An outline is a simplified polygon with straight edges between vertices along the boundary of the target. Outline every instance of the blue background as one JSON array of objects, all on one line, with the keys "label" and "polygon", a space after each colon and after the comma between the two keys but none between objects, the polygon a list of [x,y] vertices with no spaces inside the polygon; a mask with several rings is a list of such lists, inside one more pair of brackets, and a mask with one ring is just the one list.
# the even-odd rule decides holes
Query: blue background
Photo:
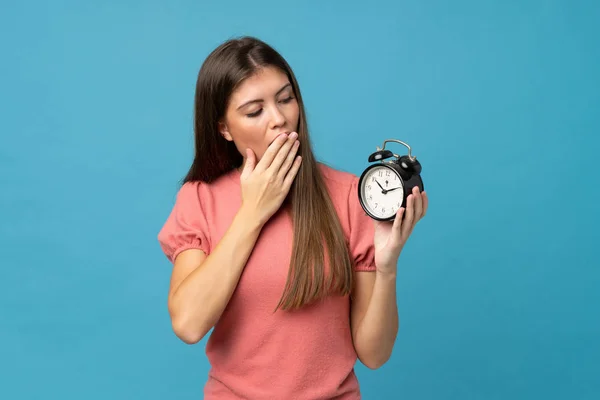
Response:
[{"label": "blue background", "polygon": [[408,141],[423,164],[423,175],[431,206],[400,258],[398,283],[401,329],[391,361],[377,371],[356,367],[365,399],[596,399],[600,397],[600,258],[598,254],[598,181],[594,162],[599,146],[600,5],[592,1],[457,1],[280,2],[120,1],[91,2],[39,1],[1,3],[0,146],[0,399],[198,399],[209,367],[204,356],[205,339],[197,346],[184,345],[172,333],[166,307],[170,266],[155,240],[192,158],[192,105],[197,72],[207,53],[227,38],[244,34],[256,35],[276,47],[295,68],[305,99],[315,149],[320,160],[359,175],[367,165],[367,156],[388,137]]}]

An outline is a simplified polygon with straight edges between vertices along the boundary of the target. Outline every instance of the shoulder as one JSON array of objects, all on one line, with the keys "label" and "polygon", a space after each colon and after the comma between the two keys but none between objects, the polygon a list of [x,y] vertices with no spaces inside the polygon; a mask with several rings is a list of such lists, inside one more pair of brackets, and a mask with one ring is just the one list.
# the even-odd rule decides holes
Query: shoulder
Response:
[{"label": "shoulder", "polygon": [[183,183],[176,193],[176,198],[175,202],[177,207],[183,211],[195,209],[202,203],[203,192],[205,192],[206,188],[204,183],[199,181],[191,181]]},{"label": "shoulder", "polygon": [[203,183],[194,181],[195,182],[186,182],[177,190],[175,202],[169,214],[158,233],[158,240],[163,251],[170,261],[174,263],[178,254],[187,249],[195,248],[203,250],[208,255],[211,247],[210,236],[210,228],[206,219],[204,202],[202,198]]},{"label": "shoulder", "polygon": [[358,193],[360,177],[355,174],[328,166],[324,164],[320,163],[323,177],[329,189],[331,199],[338,213],[339,220],[347,236],[354,260],[359,270],[372,270],[374,263],[373,259],[374,255],[373,245],[374,225],[361,206]]},{"label": "shoulder", "polygon": [[182,184],[177,193],[177,197],[185,199],[193,198],[198,196],[200,191],[204,184],[203,182],[199,181],[190,181]]},{"label": "shoulder", "polygon": [[322,162],[317,162],[323,177],[327,185],[337,190],[344,189],[349,190],[357,185],[359,180],[358,176],[350,172],[335,168],[326,164]]},{"label": "shoulder", "polygon": [[235,180],[234,172],[230,172],[221,176],[215,180],[209,183],[202,181],[190,181],[183,183],[179,189],[177,195],[177,201],[186,203],[190,202],[197,203],[202,203],[208,201],[214,197],[219,197],[219,193],[223,192],[227,193],[235,183],[234,178]]},{"label": "shoulder", "polygon": [[329,195],[335,206],[342,214],[350,212],[351,209],[356,208],[356,205],[358,198],[359,177],[353,173],[332,167],[320,162],[318,164],[320,168],[324,182],[328,189]]}]

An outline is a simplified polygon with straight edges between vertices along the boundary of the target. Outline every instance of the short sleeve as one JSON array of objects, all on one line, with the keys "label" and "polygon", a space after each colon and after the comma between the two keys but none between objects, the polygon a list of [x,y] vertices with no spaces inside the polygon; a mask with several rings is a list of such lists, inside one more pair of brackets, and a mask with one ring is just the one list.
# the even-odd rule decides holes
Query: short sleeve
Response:
[{"label": "short sleeve", "polygon": [[352,260],[356,271],[375,271],[374,226],[374,222],[366,213],[360,204],[358,193],[358,186],[359,178],[354,176],[352,182],[350,192],[348,198],[349,222],[350,228],[349,243]]},{"label": "short sleeve", "polygon": [[158,235],[158,240],[162,250],[170,261],[174,263],[176,257],[185,250],[190,249],[199,249],[209,254],[210,249],[208,227],[200,196],[200,182],[187,182],[182,186],[177,194],[175,203],[166,221],[162,227]]}]

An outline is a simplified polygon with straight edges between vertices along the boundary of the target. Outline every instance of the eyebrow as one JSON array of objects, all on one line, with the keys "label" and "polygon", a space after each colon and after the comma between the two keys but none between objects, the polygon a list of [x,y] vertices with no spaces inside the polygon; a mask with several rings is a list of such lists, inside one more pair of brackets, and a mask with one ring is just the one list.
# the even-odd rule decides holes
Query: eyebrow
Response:
[{"label": "eyebrow", "polygon": [[[238,110],[252,103],[262,102],[264,100],[260,99],[255,99],[244,103],[245,104],[240,105],[237,109]],[[278,90],[275,96],[277,96],[286,89],[291,86],[291,83],[288,82],[288,83]]]}]

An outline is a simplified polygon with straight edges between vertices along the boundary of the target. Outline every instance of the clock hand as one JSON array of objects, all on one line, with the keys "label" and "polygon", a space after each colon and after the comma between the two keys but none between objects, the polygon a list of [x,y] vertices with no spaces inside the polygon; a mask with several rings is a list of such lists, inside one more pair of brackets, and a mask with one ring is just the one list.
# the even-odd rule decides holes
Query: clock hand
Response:
[{"label": "clock hand", "polygon": [[380,188],[382,189],[382,193],[385,194],[386,194],[388,190],[384,189],[381,185],[376,179],[375,181]]},{"label": "clock hand", "polygon": [[396,187],[391,189],[387,189],[387,193],[388,192],[401,188],[400,186],[398,187]]}]

